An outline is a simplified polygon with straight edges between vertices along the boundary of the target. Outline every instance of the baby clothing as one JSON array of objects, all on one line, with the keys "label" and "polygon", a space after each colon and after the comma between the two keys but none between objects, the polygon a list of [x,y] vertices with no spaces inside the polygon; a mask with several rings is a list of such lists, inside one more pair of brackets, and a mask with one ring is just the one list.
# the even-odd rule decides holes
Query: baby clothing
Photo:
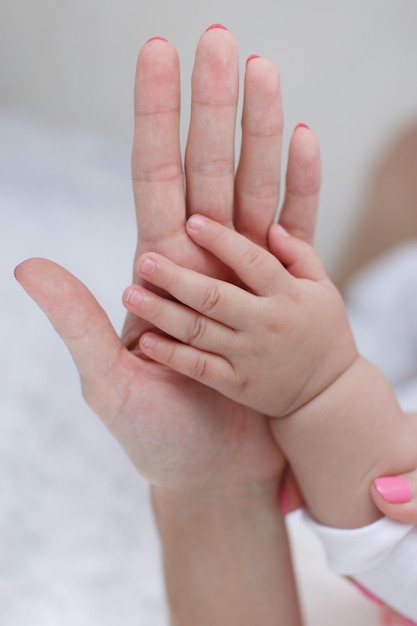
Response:
[{"label": "baby clothing", "polygon": [[332,528],[319,524],[312,519],[308,512],[303,511],[304,520],[320,539],[325,551],[328,563],[332,571],[350,578],[356,583],[369,595],[381,601],[398,613],[417,623],[417,528],[384,518],[364,527],[350,530]]}]

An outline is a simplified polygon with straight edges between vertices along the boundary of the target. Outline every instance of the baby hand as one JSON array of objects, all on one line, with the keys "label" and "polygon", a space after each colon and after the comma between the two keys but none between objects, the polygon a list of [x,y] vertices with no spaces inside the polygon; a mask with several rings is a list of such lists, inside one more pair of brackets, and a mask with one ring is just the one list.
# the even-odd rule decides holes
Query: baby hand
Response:
[{"label": "baby hand", "polygon": [[272,417],[283,417],[302,407],[325,390],[354,363],[357,353],[340,295],[329,279],[319,258],[311,246],[289,235],[278,224],[270,227],[269,244],[277,258],[241,235],[203,216],[195,215],[188,220],[187,232],[193,241],[211,253],[234,272],[242,283],[241,287],[183,268],[157,253],[148,253],[139,257],[136,270],[141,277],[173,298],[167,298],[138,285],[128,288],[124,295],[125,306],[132,312],[151,323],[163,333],[147,332],[141,338],[140,347],[144,355],[216,390],[226,396]]}]

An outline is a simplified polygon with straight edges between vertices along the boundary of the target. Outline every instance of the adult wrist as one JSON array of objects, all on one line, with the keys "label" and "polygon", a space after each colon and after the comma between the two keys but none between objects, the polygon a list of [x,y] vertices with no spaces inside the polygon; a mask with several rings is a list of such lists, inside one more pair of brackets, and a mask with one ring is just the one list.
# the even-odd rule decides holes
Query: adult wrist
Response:
[{"label": "adult wrist", "polygon": [[159,487],[152,487],[152,499],[160,537],[165,572],[167,596],[172,626],[211,626],[216,623],[231,626],[252,626],[256,623],[273,626],[278,622],[291,626],[300,626],[300,620],[297,597],[285,524],[278,497],[280,480],[276,478],[261,484],[241,485],[213,490],[169,490]]},{"label": "adult wrist", "polygon": [[257,483],[246,483],[213,487],[189,488],[178,489],[152,485],[151,490],[152,503],[157,520],[166,516],[178,515],[183,517],[196,516],[210,512],[213,516],[222,517],[231,517],[245,513],[252,515],[254,511],[273,510],[279,505],[279,491],[281,480],[281,474],[270,479]]}]

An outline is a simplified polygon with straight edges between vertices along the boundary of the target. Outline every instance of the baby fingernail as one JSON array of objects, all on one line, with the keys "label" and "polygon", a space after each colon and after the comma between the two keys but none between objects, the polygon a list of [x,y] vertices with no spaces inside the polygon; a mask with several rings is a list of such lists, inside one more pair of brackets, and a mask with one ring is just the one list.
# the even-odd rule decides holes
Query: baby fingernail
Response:
[{"label": "baby fingernail", "polygon": [[132,305],[139,305],[142,299],[142,293],[138,290],[134,288],[132,288],[126,292],[126,302]]},{"label": "baby fingernail", "polygon": [[207,221],[203,216],[198,215],[194,215],[189,218],[187,223],[187,227],[192,230],[200,230],[205,225]]},{"label": "baby fingernail", "polygon": [[375,487],[378,492],[385,501],[392,504],[397,504],[410,502],[412,498],[412,492],[410,484],[405,478],[401,476],[395,477],[381,477],[374,480]]},{"label": "baby fingernail", "polygon": [[146,257],[140,262],[139,269],[140,273],[143,274],[150,274],[155,270],[156,266],[156,264],[154,260],[147,257]]},{"label": "baby fingernail", "polygon": [[147,349],[151,349],[156,345],[156,341],[154,336],[150,335],[145,335],[140,339],[140,344],[143,348]]},{"label": "baby fingernail", "polygon": [[279,231],[279,232],[281,236],[289,238],[290,236],[290,235],[286,229],[280,224],[278,223],[276,226]]}]

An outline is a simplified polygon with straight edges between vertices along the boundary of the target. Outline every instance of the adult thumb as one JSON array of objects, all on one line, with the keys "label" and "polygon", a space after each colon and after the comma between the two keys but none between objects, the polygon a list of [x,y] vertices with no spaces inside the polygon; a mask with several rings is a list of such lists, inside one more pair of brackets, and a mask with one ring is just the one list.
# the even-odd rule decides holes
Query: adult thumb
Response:
[{"label": "adult thumb", "polygon": [[413,471],[402,475],[394,476],[386,476],[380,477],[374,480],[371,488],[371,495],[375,504],[382,513],[394,520],[407,524],[417,525],[417,472]]},{"label": "adult thumb", "polygon": [[107,384],[109,376],[120,359],[124,349],[106,314],[89,290],[76,278],[62,267],[48,260],[35,258],[25,261],[15,269],[15,277],[29,295],[45,313],[71,353],[81,378],[84,396],[91,407],[103,417],[101,407],[106,406],[107,413],[114,401],[115,390],[112,385]]}]

